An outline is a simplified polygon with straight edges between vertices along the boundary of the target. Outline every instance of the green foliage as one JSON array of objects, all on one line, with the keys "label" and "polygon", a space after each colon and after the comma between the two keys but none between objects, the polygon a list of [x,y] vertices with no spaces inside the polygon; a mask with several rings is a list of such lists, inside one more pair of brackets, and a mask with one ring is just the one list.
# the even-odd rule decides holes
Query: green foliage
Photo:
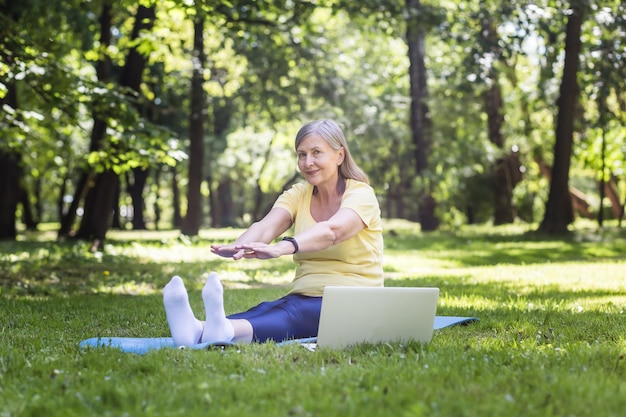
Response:
[{"label": "green foliage", "polygon": [[587,113],[582,121],[586,126],[581,135],[581,146],[574,150],[583,166],[593,168],[596,172],[596,179],[600,180],[603,176],[606,182],[613,176],[622,176],[624,172],[624,157],[625,143],[622,139],[626,134],[624,123],[626,116],[624,101],[624,92],[626,80],[626,71],[622,62],[623,58],[619,52],[626,37],[626,21],[624,15],[624,4],[620,2],[606,2],[601,5],[593,5],[591,12],[591,18],[587,20],[584,37],[590,48],[584,54],[582,64],[585,68],[582,77],[584,92],[582,96]]},{"label": "green foliage", "polygon": [[111,127],[107,129],[108,139],[99,149],[89,153],[86,158],[87,164],[98,172],[111,169],[119,175],[135,168],[147,168],[161,164],[173,166],[188,157],[179,147],[178,140],[172,136],[172,132],[157,125],[138,121],[133,129]]},{"label": "green foliage", "polygon": [[420,233],[417,224],[396,220],[386,222],[386,286],[438,286],[441,290],[438,315],[479,316],[479,323],[437,331],[429,345],[411,343],[356,346],[343,351],[319,350],[313,353],[297,345],[280,347],[270,343],[200,351],[166,349],[141,356],[110,349],[78,349],[79,341],[94,336],[159,337],[169,335],[159,292],[172,274],[184,276],[193,309],[201,316],[201,272],[217,269],[224,280],[227,313],[231,313],[284,294],[294,269],[290,260],[238,262],[207,256],[209,242],[232,241],[241,230],[204,230],[194,243],[178,239],[176,232],[115,232],[102,253],[90,254],[82,244],[56,242],[44,234],[33,234],[25,241],[0,244],[0,308],[7,313],[0,316],[0,407],[6,415],[44,415],[55,416],[133,414],[150,415],[245,415],[414,416],[487,415],[620,416],[624,409],[626,334],[624,318],[626,283],[624,260],[626,237],[618,228],[595,232],[580,224],[571,237],[562,242],[526,231],[527,227],[462,227],[455,233]]},{"label": "green foliage", "polygon": [[[106,53],[117,63],[127,50],[123,39],[103,52],[94,39],[99,28],[93,20],[100,13],[99,4],[89,4],[96,9],[79,8],[72,2],[63,2],[51,12],[40,2],[34,2],[32,8],[22,3],[12,17],[2,16],[3,38],[0,44],[0,55],[10,57],[11,66],[3,58],[0,67],[5,92],[12,85],[17,92],[17,107],[6,106],[0,117],[0,147],[12,149],[20,153],[25,175],[22,182],[32,201],[46,211],[43,215],[48,217],[59,198],[59,191],[66,188],[76,170],[91,166],[96,170],[114,169],[119,174],[134,168],[164,164],[173,165],[186,157],[171,131],[139,114],[136,105],[143,100],[112,84],[97,81],[91,60],[101,59]],[[89,152],[90,132],[94,114],[110,122],[105,141],[100,148]],[[41,20],[46,22],[37,30],[25,30]],[[128,22],[129,15],[121,12],[117,15]],[[143,44],[144,52],[149,53],[150,48]]]},{"label": "green foliage", "polygon": [[[20,153],[24,168],[23,183],[32,195],[40,186],[41,194],[30,198],[45,207],[43,217],[56,220],[56,206],[62,190],[70,193],[78,170],[88,166],[123,173],[135,167],[174,166],[179,173],[186,172],[185,152],[189,126],[189,89],[192,65],[191,49],[194,16],[203,14],[206,20],[205,45],[209,66],[205,74],[206,104],[206,167],[213,175],[210,190],[227,178],[235,180],[241,217],[255,210],[257,189],[269,201],[296,170],[290,163],[291,141],[299,124],[314,118],[333,117],[343,123],[355,157],[369,175],[387,214],[414,218],[418,210],[415,192],[424,180],[436,185],[434,192],[441,218],[450,228],[467,221],[466,204],[478,196],[488,202],[490,169],[501,153],[517,147],[525,174],[514,201],[522,219],[538,219],[546,196],[546,181],[537,166],[538,160],[550,166],[563,48],[563,36],[569,2],[549,0],[535,2],[423,1],[417,18],[428,30],[425,47],[434,142],[427,176],[414,181],[413,152],[408,123],[408,63],[405,36],[408,15],[405,1],[253,1],[157,2],[154,29],[132,41],[131,32],[136,8],[151,2],[112,2],[113,29],[111,46],[99,44],[99,21],[103,2],[51,1],[28,0],[4,5],[0,20],[0,96],[3,106],[12,87],[19,94],[16,108],[5,105],[0,113],[0,148]],[[583,28],[580,82],[582,95],[572,166],[573,183],[589,184],[588,178],[624,178],[624,81],[623,48],[625,36],[624,4],[617,0],[585,2],[587,17]],[[502,86],[505,147],[499,150],[488,142],[482,94],[496,80]],[[130,49],[135,47],[148,59],[139,95],[120,89],[116,81]],[[108,122],[106,137],[98,149],[88,149],[95,114]],[[111,80],[98,82],[94,64],[107,57],[112,61]],[[496,43],[481,30],[486,23],[493,24],[499,37]],[[597,189],[587,185],[588,201],[596,201]],[[491,208],[485,203],[478,218],[489,218]],[[168,211],[174,203],[160,198]]]}]

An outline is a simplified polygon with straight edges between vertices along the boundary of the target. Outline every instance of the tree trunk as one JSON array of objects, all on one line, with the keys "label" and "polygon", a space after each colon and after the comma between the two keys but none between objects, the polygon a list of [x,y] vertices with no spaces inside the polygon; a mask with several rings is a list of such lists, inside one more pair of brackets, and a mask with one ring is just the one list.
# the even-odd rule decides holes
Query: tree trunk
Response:
[{"label": "tree trunk", "polygon": [[[568,188],[569,195],[571,200],[574,216],[578,215],[589,219],[594,218],[590,210],[590,205],[584,193],[578,189],[570,185]],[[540,173],[550,181],[552,177],[552,169],[537,156],[535,160],[539,167]]]},{"label": "tree trunk", "polygon": [[[61,218],[60,228],[58,232],[58,237],[61,238],[69,237],[72,233],[72,229],[76,219],[77,211],[88,192],[92,187],[97,175],[93,169],[87,169],[81,173],[74,192],[73,198],[68,209]],[[100,25],[100,43],[103,48],[110,46],[112,37],[111,33],[112,21],[112,5],[108,2],[103,2],[102,9],[99,21]],[[106,132],[106,123],[94,109],[93,114],[94,123],[92,129],[90,141],[90,151],[98,150]],[[103,54],[102,58],[96,63],[96,71],[97,77],[100,82],[105,82],[110,80],[112,63],[110,58],[107,54]]]},{"label": "tree trunk", "polygon": [[[515,218],[514,210],[512,202],[513,186],[513,182],[510,175],[509,158],[504,156],[497,159],[493,171],[492,178],[494,201],[494,224],[498,225],[512,223]],[[499,149],[504,153],[504,139],[502,135],[502,127],[504,120],[502,100],[501,93],[498,82],[498,75],[496,69],[491,70],[492,85],[485,93],[484,98],[489,140]]]},{"label": "tree trunk", "polygon": [[558,112],[556,126],[556,139],[554,149],[554,160],[549,195],[543,220],[538,230],[552,234],[562,234],[568,232],[568,226],[573,222],[574,218],[572,203],[569,192],[569,173],[573,143],[573,137],[575,117],[574,117],[579,97],[579,89],[577,79],[579,64],[579,55],[581,51],[581,29],[583,21],[583,10],[576,0],[571,1],[572,12],[568,18],[566,33],[565,60],[558,104]]},{"label": "tree trunk", "polygon": [[[90,239],[92,238],[103,239],[105,236],[96,236],[91,234],[92,226],[85,222],[85,218],[91,218],[90,211],[104,213],[98,205],[101,198],[90,198],[90,194],[99,194],[106,191],[98,188],[105,184],[98,179],[102,174],[97,173],[93,170],[82,174],[75,192],[74,198],[67,214],[68,218],[62,225],[59,235],[64,236],[71,233],[71,228],[77,214],[77,210],[84,197],[83,212],[83,217],[78,231],[76,232],[75,237],[81,239]],[[94,113],[94,123],[91,134],[90,151],[95,151],[99,149],[105,137],[106,129],[106,122]],[[98,219],[102,223],[107,223],[107,228],[111,219],[108,217],[105,219]],[[106,184],[106,189],[115,189]],[[113,203],[107,205],[107,209],[111,208]],[[111,201],[114,196],[110,196]]]},{"label": "tree trunk", "polygon": [[[127,187],[133,204],[132,219],[133,230],[145,230],[146,228],[144,216],[145,202],[143,198],[143,191],[147,180],[148,172],[143,168],[136,168],[132,170],[133,178],[132,182],[127,180]],[[141,90],[140,90],[146,59],[135,47],[129,51],[126,63],[120,76],[120,86],[129,88],[135,92],[137,97],[141,97]],[[142,31],[148,31],[152,29],[156,15],[154,7],[145,7],[140,5],[137,11],[135,22],[131,36],[133,40],[139,38]],[[136,106],[140,111],[142,105],[141,100],[136,101]]]},{"label": "tree trunk", "polygon": [[[131,89],[137,93],[139,98],[141,96],[140,88],[146,61],[146,57],[140,53],[136,47],[133,47],[128,54],[125,65],[120,76],[120,85]],[[155,16],[155,6],[147,7],[140,5],[137,10],[131,37],[131,41],[136,41],[140,36],[142,32],[151,31],[154,25]]]},{"label": "tree trunk", "polygon": [[65,208],[66,202],[65,196],[67,191],[67,185],[69,181],[69,172],[67,172],[63,179],[57,200],[56,209],[57,207],[57,217],[60,223],[65,216],[66,210]]},{"label": "tree trunk", "polygon": [[209,190],[208,201],[211,227],[215,228],[222,227],[220,205],[220,197],[218,193],[218,189],[213,185],[215,179],[211,167],[210,162],[208,172],[206,178]]},{"label": "tree trunk", "polygon": [[[496,160],[492,175],[494,211],[494,224],[497,225],[514,223],[516,215],[513,200],[513,189],[521,180],[519,173],[519,160],[514,152],[506,152],[506,142],[502,134],[502,127],[505,121],[502,95],[499,83],[499,73],[494,62],[489,69],[490,86],[484,94],[484,104],[487,117],[488,138],[501,152],[502,156]],[[485,46],[485,52],[491,53],[497,60],[501,62],[502,51],[499,45],[499,36],[495,25],[493,16],[488,15],[481,19],[482,30],[480,36],[482,42]]]},{"label": "tree trunk", "polygon": [[[10,149],[0,149],[0,240],[14,240],[17,236],[17,229],[16,225],[17,217],[17,208],[20,197],[20,182],[22,173],[20,165],[21,161],[21,155],[18,151]],[[5,95],[0,101],[0,108],[4,107],[5,105],[14,109],[18,109],[18,102],[17,89],[15,83],[11,80],[3,81],[7,90]],[[10,53],[5,53],[5,47],[7,51],[11,51],[12,45],[5,46],[5,24],[3,23],[0,27],[0,59],[7,64],[9,68],[13,68],[15,64],[14,60]],[[19,13],[16,8],[11,8],[8,3],[0,5],[0,12],[9,19],[17,22],[19,19]]]},{"label": "tree trunk", "polygon": [[[510,175],[509,158],[504,156],[497,159],[494,167],[492,180],[494,195],[494,225],[508,224],[513,223],[515,218],[513,204],[512,205],[513,183]],[[497,70],[491,69],[492,85],[484,94],[485,110],[487,115],[488,135],[490,142],[492,143],[502,151],[504,151],[504,139],[502,135],[502,126],[504,122],[504,117],[502,109],[502,99],[497,77]]]},{"label": "tree trunk", "polygon": [[22,207],[22,220],[27,230],[33,231],[37,229],[37,222],[33,213],[33,209],[28,191],[22,184],[19,191],[19,200]]},{"label": "tree trunk", "polygon": [[[132,171],[133,176],[132,187],[130,181],[127,185],[133,206],[133,215],[132,224],[134,230],[146,230],[144,214],[145,210],[145,203],[143,193],[149,172],[143,168],[134,168]],[[136,48],[132,48],[129,52],[127,59],[126,64],[120,77],[120,86],[129,88],[135,92],[137,97],[142,97],[141,90],[141,84],[146,63],[146,57],[141,54]],[[155,7],[145,7],[140,5],[138,9],[132,34],[132,39],[138,39],[142,31],[150,31],[154,25],[154,21],[156,17]],[[141,100],[137,100],[136,106],[140,111],[142,106]]]},{"label": "tree trunk", "polygon": [[155,193],[156,197],[154,200],[153,208],[154,216],[154,226],[155,230],[160,230],[161,210],[161,206],[159,200],[160,187],[161,175],[162,167],[158,167],[154,172]]},{"label": "tree trunk", "polygon": [[[75,237],[86,239],[96,239],[92,249],[100,246],[111,223],[114,204],[117,204],[116,194],[119,187],[119,178],[111,169],[98,174],[93,187],[89,189],[88,194],[85,200],[84,213],[80,228]],[[120,86],[128,87],[139,93],[142,76],[145,66],[146,58],[138,52],[136,48],[132,48],[129,52],[120,79]],[[153,25],[155,14],[154,7],[148,8],[139,5],[135,19],[132,35],[133,40],[138,39],[142,30],[149,30]],[[105,137],[106,122],[100,121],[101,125],[92,136],[92,151],[99,149]],[[102,72],[101,77],[107,77],[106,72]]]},{"label": "tree trunk", "polygon": [[217,205],[219,217],[219,226],[222,227],[234,226],[235,224],[234,205],[232,191],[232,181],[230,177],[227,176],[222,179],[218,185],[217,190],[218,205]]},{"label": "tree trunk", "polygon": [[[207,180],[209,191],[208,203],[212,227],[219,227],[232,224],[232,218],[221,218],[224,214],[220,207],[220,201],[227,197],[220,194],[215,184],[216,179],[213,173],[213,169],[211,161],[216,160],[226,147],[226,136],[232,115],[232,101],[226,97],[213,100],[212,113],[212,133],[214,140],[211,144],[210,149],[211,154],[208,160],[208,167]],[[221,73],[216,71],[215,78],[221,83]],[[232,213],[226,213],[226,216],[232,216]],[[228,204],[232,206],[233,202],[231,200]],[[232,194],[229,194],[229,198],[232,198]]]},{"label": "tree trunk", "polygon": [[72,234],[72,227],[76,219],[78,210],[82,201],[86,194],[90,184],[96,177],[95,172],[83,172],[79,179],[71,202],[67,210],[63,214],[61,218],[59,231],[57,236],[61,239],[68,237]]},{"label": "tree trunk", "polygon": [[111,209],[112,213],[110,225],[110,228],[120,230],[124,229],[123,223],[121,217],[120,207],[121,193],[121,178],[118,178],[117,185],[112,201],[113,201]]},{"label": "tree trunk", "polygon": [[194,17],[194,30],[193,71],[191,85],[190,134],[189,169],[189,177],[187,195],[187,212],[181,230],[184,235],[197,236],[202,223],[202,209],[201,186],[203,178],[204,146],[204,112],[205,101],[203,72],[206,65],[206,56],[204,50],[203,32],[204,28],[204,18],[201,14]]},{"label": "tree trunk", "polygon": [[611,202],[611,210],[612,214],[615,219],[619,219],[622,215],[623,208],[620,201],[618,184],[617,181],[617,177],[611,173],[608,183],[607,181],[604,185],[605,190],[604,194],[608,197]]},{"label": "tree trunk", "polygon": [[20,162],[20,155],[10,152],[0,151],[0,240],[13,240],[17,237],[16,218],[16,213],[20,195],[20,179],[21,175]]},{"label": "tree trunk", "polygon": [[101,248],[112,219],[113,209],[115,201],[116,190],[119,186],[119,177],[113,170],[107,170],[102,173],[98,174],[95,181],[91,182],[92,187],[88,191],[85,200],[85,208],[79,229],[75,236],[78,239],[93,240],[92,246],[92,250],[97,250]]},{"label": "tree trunk", "polygon": [[180,228],[182,224],[181,204],[181,200],[180,191],[178,180],[178,172],[175,166],[171,167],[172,179],[172,197],[173,213],[172,224],[174,228]]},{"label": "tree trunk", "polygon": [[147,169],[139,168],[132,169],[132,181],[129,174],[127,177],[127,188],[133,203],[133,215],[132,222],[133,230],[143,230],[147,229],[144,213],[145,209],[145,201],[143,193],[149,172]]},{"label": "tree trunk", "polygon": [[44,212],[42,194],[43,182],[41,176],[34,179],[33,189],[33,194],[35,198],[35,203],[34,207],[35,215],[36,222],[42,222],[44,217]]},{"label": "tree trunk", "polygon": [[429,166],[429,159],[432,143],[432,124],[427,103],[428,95],[425,62],[425,32],[419,19],[421,5],[419,0],[406,0],[406,7],[408,12],[406,36],[408,48],[411,104],[410,117],[410,123],[415,162],[416,175],[423,177],[423,188],[419,193],[418,200],[420,205],[418,210],[419,220],[422,231],[433,231],[439,227],[439,221],[435,213],[437,203],[431,193],[431,185],[427,175],[427,170]]},{"label": "tree trunk", "polygon": [[520,168],[521,164],[517,152],[510,152],[509,154],[496,160],[493,176],[494,202],[494,225],[509,224],[515,222],[516,212],[513,202],[513,191],[515,187],[522,179]]}]

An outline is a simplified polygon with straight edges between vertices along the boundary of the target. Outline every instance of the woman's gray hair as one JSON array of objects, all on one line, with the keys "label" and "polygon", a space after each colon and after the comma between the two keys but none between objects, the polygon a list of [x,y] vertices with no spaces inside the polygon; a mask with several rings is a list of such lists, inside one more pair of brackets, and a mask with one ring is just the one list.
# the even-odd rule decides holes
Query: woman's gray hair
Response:
[{"label": "woman's gray hair", "polygon": [[345,179],[351,179],[363,182],[369,184],[369,179],[362,169],[358,166],[352,157],[343,131],[339,125],[334,121],[329,119],[323,119],[310,122],[306,124],[298,131],[295,141],[295,149],[307,138],[313,134],[317,135],[326,141],[333,149],[338,151],[342,146],[344,149],[344,159],[342,163],[338,168],[340,179],[338,186],[342,194],[345,189]]}]

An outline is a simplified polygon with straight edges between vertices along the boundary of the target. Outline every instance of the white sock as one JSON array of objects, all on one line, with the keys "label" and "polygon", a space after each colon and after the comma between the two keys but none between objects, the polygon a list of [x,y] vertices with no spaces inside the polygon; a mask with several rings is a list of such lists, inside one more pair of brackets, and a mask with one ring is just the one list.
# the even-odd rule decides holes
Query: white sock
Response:
[{"label": "white sock", "polygon": [[167,319],[171,334],[176,346],[188,346],[198,343],[202,334],[203,327],[202,322],[196,319],[190,306],[187,292],[182,279],[178,276],[174,276],[167,285],[163,288],[163,300]]},{"label": "white sock", "polygon": [[230,342],[234,337],[234,330],[232,325],[226,317],[224,308],[223,297],[223,287],[216,272],[211,272],[208,276],[202,291],[202,297],[205,305],[206,315],[205,329],[202,335],[202,342]]}]

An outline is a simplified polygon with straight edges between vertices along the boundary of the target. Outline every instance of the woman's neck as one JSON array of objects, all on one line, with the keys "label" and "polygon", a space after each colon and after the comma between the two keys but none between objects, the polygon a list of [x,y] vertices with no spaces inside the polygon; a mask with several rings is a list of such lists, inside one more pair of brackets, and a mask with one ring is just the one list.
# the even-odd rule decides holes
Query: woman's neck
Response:
[{"label": "woman's neck", "polygon": [[341,197],[345,191],[346,185],[347,180],[340,175],[334,185],[329,185],[321,188],[318,186],[313,186],[313,195],[320,196],[322,201],[326,201],[332,198],[337,196]]}]

